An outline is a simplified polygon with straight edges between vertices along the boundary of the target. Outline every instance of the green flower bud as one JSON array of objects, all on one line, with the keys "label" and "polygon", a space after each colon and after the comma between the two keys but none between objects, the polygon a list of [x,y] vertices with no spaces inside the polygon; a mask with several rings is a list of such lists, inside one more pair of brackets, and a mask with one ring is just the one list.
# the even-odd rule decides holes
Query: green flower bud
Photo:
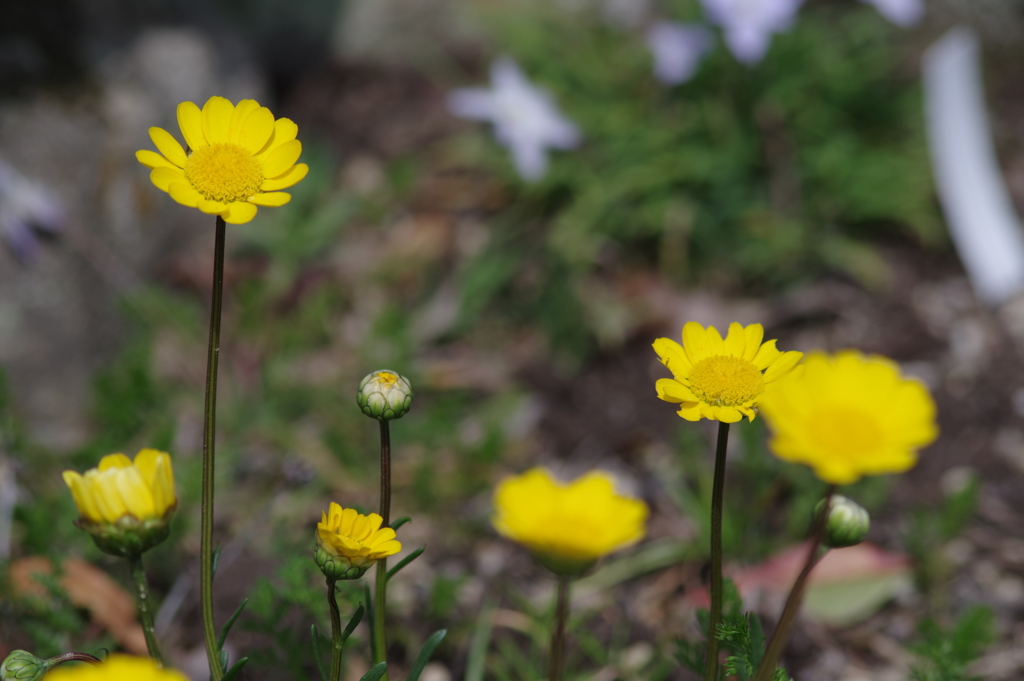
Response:
[{"label": "green flower bud", "polygon": [[388,370],[380,370],[367,375],[360,383],[357,395],[357,402],[363,413],[372,418],[382,421],[387,421],[400,418],[408,412],[411,406],[413,394],[409,381],[395,372]]},{"label": "green flower bud", "polygon": [[0,681],[38,681],[46,674],[50,667],[46,660],[41,659],[24,650],[14,650],[0,665]]},{"label": "green flower bud", "polygon": [[139,520],[132,516],[122,516],[116,523],[97,523],[81,518],[74,525],[90,534],[95,545],[103,552],[120,557],[138,556],[164,541],[168,537],[170,530],[169,522],[170,514],[164,517]]},{"label": "green flower bud", "polygon": [[[830,508],[822,544],[830,548],[841,548],[853,546],[863,542],[868,533],[870,525],[870,518],[868,512],[857,503],[842,495],[833,495],[831,499]],[[823,500],[815,506],[815,517],[821,514],[825,501]]]},{"label": "green flower bud", "polygon": [[359,557],[349,557],[331,553],[318,543],[314,550],[314,560],[323,573],[328,579],[337,580],[348,580],[360,578],[377,561]]}]

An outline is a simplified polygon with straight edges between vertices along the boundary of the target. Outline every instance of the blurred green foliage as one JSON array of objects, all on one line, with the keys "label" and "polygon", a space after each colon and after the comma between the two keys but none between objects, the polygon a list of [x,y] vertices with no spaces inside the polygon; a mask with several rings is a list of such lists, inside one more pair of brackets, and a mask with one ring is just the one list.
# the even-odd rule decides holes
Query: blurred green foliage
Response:
[{"label": "blurred green foliage", "polygon": [[919,642],[911,648],[921,660],[911,668],[911,678],[915,681],[980,681],[981,677],[966,673],[968,665],[979,657],[997,639],[993,613],[986,606],[976,605],[964,611],[950,627],[943,627],[933,619],[925,619],[919,626]]}]

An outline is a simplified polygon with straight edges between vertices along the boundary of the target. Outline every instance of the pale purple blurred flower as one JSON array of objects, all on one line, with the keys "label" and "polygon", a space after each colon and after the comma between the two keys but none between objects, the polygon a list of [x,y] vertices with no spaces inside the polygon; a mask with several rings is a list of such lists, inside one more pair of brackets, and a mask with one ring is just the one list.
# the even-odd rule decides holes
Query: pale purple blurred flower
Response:
[{"label": "pale purple blurred flower", "polygon": [[902,27],[909,27],[919,22],[924,13],[924,5],[923,0],[861,0],[872,5],[889,21]]},{"label": "pale purple blurred flower", "polygon": [[453,90],[448,96],[448,108],[454,115],[464,118],[488,121],[493,124],[496,138],[511,151],[517,171],[527,181],[539,180],[547,170],[547,148],[571,149],[580,142],[581,136],[577,126],[561,114],[548,91],[530,83],[514,61],[508,58],[499,58],[491,65],[491,89],[469,88]]},{"label": "pale purple blurred flower", "polygon": [[646,42],[653,55],[655,77],[661,82],[667,85],[676,85],[687,81],[693,76],[701,60],[713,45],[713,37],[708,29],[700,25],[689,25],[665,21],[657,21],[646,32]]},{"label": "pale purple blurred flower", "polygon": [[39,248],[41,234],[56,234],[62,230],[66,221],[63,209],[59,201],[49,189],[24,177],[10,165],[0,160],[0,236],[7,244],[19,262],[26,264],[32,260]]},{"label": "pale purple blurred flower", "polygon": [[701,0],[711,20],[723,28],[726,42],[730,50],[739,61],[748,64],[759,62],[767,52],[772,34],[782,32],[789,28],[803,0]]}]

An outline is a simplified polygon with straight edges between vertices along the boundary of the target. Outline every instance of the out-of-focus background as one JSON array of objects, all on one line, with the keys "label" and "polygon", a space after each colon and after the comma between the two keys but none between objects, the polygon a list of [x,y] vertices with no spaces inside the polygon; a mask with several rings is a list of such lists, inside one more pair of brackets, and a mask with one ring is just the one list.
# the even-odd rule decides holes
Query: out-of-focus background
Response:
[{"label": "out-of-focus background", "polygon": [[[775,18],[741,17],[732,2],[683,0],[254,0],[52,0],[5,7],[0,40],[0,656],[17,647],[39,652],[139,646],[123,565],[98,552],[72,524],[76,514],[59,471],[93,467],[103,454],[157,447],[172,452],[181,503],[170,539],[147,560],[161,609],[157,625],[175,663],[200,680],[204,671],[197,593],[199,462],[214,219],[178,205],[152,185],[134,156],[154,124],[179,135],[173,114],[179,101],[253,98],[297,122],[310,176],[294,188],[292,203],[229,229],[217,476],[218,622],[251,597],[230,646],[252,658],[241,679],[312,679],[309,624],[328,630],[321,577],[312,560],[313,527],[331,500],[372,511],[377,489],[376,426],[354,406],[357,381],[372,369],[391,368],[411,378],[416,396],[411,414],[394,423],[394,515],[414,517],[400,534],[406,552],[425,545],[427,552],[392,583],[394,666],[400,679],[429,631],[450,631],[423,679],[542,679],[541,656],[553,584],[522,551],[495,536],[489,522],[493,485],[505,475],[542,463],[567,478],[600,466],[652,506],[648,540],[604,566],[578,587],[570,668],[578,679],[690,679],[674,658],[677,640],[693,637],[706,551],[712,427],[686,423],[655,397],[654,381],[666,374],[649,346],[657,336],[677,337],[684,321],[761,323],[784,350],[857,348],[890,356],[933,389],[943,435],[903,477],[870,479],[847,490],[872,512],[871,543],[816,585],[786,658],[796,680],[904,680],[938,626],[993,633],[971,672],[985,679],[1020,679],[1024,662],[1024,301],[1014,287],[978,300],[979,282],[964,271],[942,209],[960,200],[937,191],[931,164],[943,139],[922,88],[922,55],[956,25],[969,30],[978,51],[998,186],[1024,212],[1024,8],[1007,0],[761,2]],[[801,539],[822,486],[808,471],[772,459],[759,421],[735,428],[724,539],[748,606],[774,619],[786,585],[785,551]],[[366,634],[361,628],[346,659],[350,679],[367,668]],[[730,34],[745,27],[760,34],[763,50]]]}]

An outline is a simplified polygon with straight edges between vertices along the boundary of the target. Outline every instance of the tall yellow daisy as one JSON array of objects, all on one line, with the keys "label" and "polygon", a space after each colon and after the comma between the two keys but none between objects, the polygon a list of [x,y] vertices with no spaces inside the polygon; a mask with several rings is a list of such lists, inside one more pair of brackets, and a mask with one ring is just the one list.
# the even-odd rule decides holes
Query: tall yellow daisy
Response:
[{"label": "tall yellow daisy", "polygon": [[849,484],[866,475],[904,472],[917,462],[917,450],[931,443],[938,435],[935,405],[926,387],[917,380],[902,377],[897,365],[886,357],[868,356],[851,350],[832,355],[813,353],[807,357],[802,375],[784,381],[761,402],[760,409],[773,433],[769,446],[779,459],[810,465],[818,477],[831,484]]},{"label": "tall yellow daisy", "polygon": [[656,339],[653,346],[661,361],[673,374],[673,378],[659,379],[656,383],[658,398],[680,405],[679,416],[690,421],[698,421],[703,418],[729,423],[740,421],[744,415],[753,420],[759,402],[778,380],[794,371],[803,354],[795,351],[782,352],[777,349],[775,340],[762,342],[764,333],[762,325],[754,324],[744,327],[738,323],[731,323],[725,340],[714,327],[705,328],[696,322],[687,322],[682,329],[682,345],[667,338]]},{"label": "tall yellow daisy", "polygon": [[248,222],[256,215],[258,206],[282,206],[290,200],[290,194],[280,191],[296,184],[308,174],[308,165],[296,163],[301,153],[301,143],[296,139],[297,125],[287,118],[275,119],[270,110],[253,100],[243,100],[234,106],[227,98],[210,97],[202,109],[192,102],[182,102],[177,109],[177,120],[187,147],[183,146],[163,128],[151,127],[148,133],[160,153],[142,149],[136,153],[137,160],[152,170],[150,178],[154,185],[183,205],[197,208],[207,214],[220,216],[228,223],[240,224]]},{"label": "tall yellow daisy", "polygon": [[109,658],[99,665],[80,665],[72,667],[60,667],[48,673],[45,677],[45,681],[188,681],[187,677],[175,670],[161,668],[157,662],[150,658],[135,657],[113,653]]}]

